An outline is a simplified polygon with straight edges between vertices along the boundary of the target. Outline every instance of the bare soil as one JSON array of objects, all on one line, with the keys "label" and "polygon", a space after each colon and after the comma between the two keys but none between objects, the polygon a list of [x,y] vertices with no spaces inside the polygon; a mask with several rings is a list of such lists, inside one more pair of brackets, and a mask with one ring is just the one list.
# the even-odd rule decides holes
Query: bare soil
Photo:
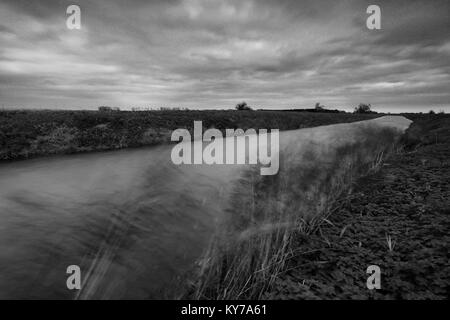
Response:
[{"label": "bare soil", "polygon": [[[404,139],[406,149],[389,157],[378,172],[370,174],[358,180],[350,192],[340,198],[332,216],[323,221],[318,229],[311,235],[298,235],[293,246],[291,259],[273,287],[264,297],[268,299],[448,299],[450,295],[450,256],[449,252],[450,232],[450,117],[443,116],[423,116],[415,120]],[[368,265],[378,265],[381,269],[381,290],[368,290],[366,283],[369,276],[366,272]]]}]

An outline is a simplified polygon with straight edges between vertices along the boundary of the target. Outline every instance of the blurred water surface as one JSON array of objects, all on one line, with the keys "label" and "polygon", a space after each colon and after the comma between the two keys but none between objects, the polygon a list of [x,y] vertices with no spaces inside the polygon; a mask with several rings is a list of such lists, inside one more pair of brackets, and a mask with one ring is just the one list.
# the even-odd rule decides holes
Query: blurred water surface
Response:
[{"label": "blurred water surface", "polygon": [[[183,279],[207,246],[221,217],[225,214],[233,184],[241,175],[245,165],[187,165],[175,166],[170,159],[171,146],[157,147],[52,157],[0,164],[0,299],[74,299],[144,299],[177,297]],[[281,153],[290,148],[300,149],[304,142],[312,139],[324,143],[338,143],[352,138],[352,130],[361,123],[343,124],[284,132],[280,135]],[[82,274],[82,291],[69,291],[66,286],[66,268],[70,265],[80,265]],[[383,117],[365,122],[396,127],[404,130],[410,123],[404,117]]]}]

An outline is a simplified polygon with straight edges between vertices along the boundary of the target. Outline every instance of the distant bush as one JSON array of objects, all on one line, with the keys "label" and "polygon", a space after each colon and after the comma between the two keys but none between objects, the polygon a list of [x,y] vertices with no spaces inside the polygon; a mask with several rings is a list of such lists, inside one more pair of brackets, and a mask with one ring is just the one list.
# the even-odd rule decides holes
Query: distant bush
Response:
[{"label": "distant bush", "polygon": [[354,113],[373,113],[373,111],[371,109],[371,104],[360,103],[358,106],[358,107],[355,108]]},{"label": "distant bush", "polygon": [[103,106],[99,106],[101,107],[98,107],[98,111],[105,112],[120,111],[120,108],[116,107]]},{"label": "distant bush", "polygon": [[252,110],[252,108],[248,106],[246,102],[244,101],[242,102],[237,104],[235,108],[237,109],[235,110]]},{"label": "distant bush", "polygon": [[321,105],[320,104],[318,101],[315,105],[315,110],[317,111],[321,111],[325,109],[325,106]]}]

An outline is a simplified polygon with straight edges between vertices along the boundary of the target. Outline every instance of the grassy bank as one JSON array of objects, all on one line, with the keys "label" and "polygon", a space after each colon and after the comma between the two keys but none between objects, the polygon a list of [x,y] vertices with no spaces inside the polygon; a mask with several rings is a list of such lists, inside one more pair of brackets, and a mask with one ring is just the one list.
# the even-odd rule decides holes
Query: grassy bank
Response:
[{"label": "grassy bank", "polygon": [[[299,237],[305,237],[317,231],[320,226],[334,210],[336,200],[343,194],[348,192],[355,178],[379,167],[383,156],[393,150],[398,136],[392,129],[384,129],[377,127],[365,127],[353,132],[355,139],[349,139],[344,143],[338,141],[340,137],[331,135],[325,143],[312,142],[300,148],[292,147],[289,152],[281,153],[279,174],[274,176],[260,176],[258,170],[248,172],[235,190],[232,200],[233,206],[229,209],[226,221],[223,222],[215,239],[199,265],[199,280],[191,287],[190,297],[202,299],[257,299],[265,297],[266,292],[272,290],[279,278],[290,266],[291,259],[301,253],[295,243]],[[304,251],[309,248],[299,248]]]},{"label": "grassy bank", "polygon": [[217,128],[223,130],[227,128],[257,129],[261,128],[287,130],[345,122],[361,121],[379,116],[377,115],[349,114],[341,113],[337,114],[265,111],[226,111],[216,110],[194,111],[174,110],[133,112],[129,111],[113,112],[85,111],[66,111],[44,110],[40,111],[22,110],[15,111],[0,111],[0,160],[15,160],[47,155],[118,149],[130,147],[136,147],[160,144],[169,142],[172,131],[178,128],[193,129],[193,121],[202,119],[204,128]]},{"label": "grassy bank", "polygon": [[[353,192],[339,197],[332,215],[313,232],[307,235],[300,233],[293,239],[291,257],[277,276],[272,286],[262,297],[269,299],[448,299],[450,295],[450,273],[448,245],[450,241],[450,117],[446,115],[409,115],[414,121],[402,139],[403,150],[392,154],[380,169],[359,179],[353,187]],[[366,268],[374,264],[381,268],[381,290],[368,290],[366,286]]]}]

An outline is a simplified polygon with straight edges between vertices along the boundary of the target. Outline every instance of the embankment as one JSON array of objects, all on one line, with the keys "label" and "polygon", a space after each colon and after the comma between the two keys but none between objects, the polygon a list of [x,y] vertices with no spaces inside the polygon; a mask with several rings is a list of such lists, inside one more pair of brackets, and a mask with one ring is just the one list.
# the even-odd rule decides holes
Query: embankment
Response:
[{"label": "embankment", "polygon": [[401,134],[411,122],[403,117],[383,117],[378,119],[352,124],[343,124],[307,129],[300,132],[286,132],[280,138],[282,142],[280,149],[280,170],[277,176],[260,176],[258,170],[248,171],[234,191],[232,204],[216,238],[200,263],[199,270],[199,280],[193,287],[189,295],[194,298],[221,299],[231,299],[262,298],[266,291],[271,289],[279,277],[284,272],[297,250],[293,244],[299,236],[306,236],[316,231],[321,222],[333,211],[336,201],[341,195],[346,193],[356,178],[378,167],[384,155],[393,151]]},{"label": "embankment", "polygon": [[[450,268],[449,264],[450,220],[450,117],[443,115],[412,116],[415,121],[402,138],[401,149],[389,156],[379,170],[359,179],[353,187],[352,192],[341,196],[336,203],[334,211],[314,232],[307,235],[298,232],[293,241],[291,253],[283,269],[278,274],[271,288],[264,293],[263,298],[271,299],[450,299]],[[366,270],[369,265],[379,265],[381,272],[381,290],[368,290],[366,284],[368,276]]]},{"label": "embankment", "polygon": [[49,155],[111,150],[155,145],[169,143],[172,131],[179,128],[193,129],[193,122],[202,120],[204,128],[216,128],[223,131],[228,128],[255,129],[271,129],[290,130],[329,124],[358,121],[370,119],[380,116],[375,114],[367,114],[288,112],[273,111],[191,110],[140,111],[136,112],[128,111],[113,112],[83,111],[43,110],[38,111],[26,110],[12,110],[8,111],[0,111],[0,160],[9,160],[24,159]]}]

